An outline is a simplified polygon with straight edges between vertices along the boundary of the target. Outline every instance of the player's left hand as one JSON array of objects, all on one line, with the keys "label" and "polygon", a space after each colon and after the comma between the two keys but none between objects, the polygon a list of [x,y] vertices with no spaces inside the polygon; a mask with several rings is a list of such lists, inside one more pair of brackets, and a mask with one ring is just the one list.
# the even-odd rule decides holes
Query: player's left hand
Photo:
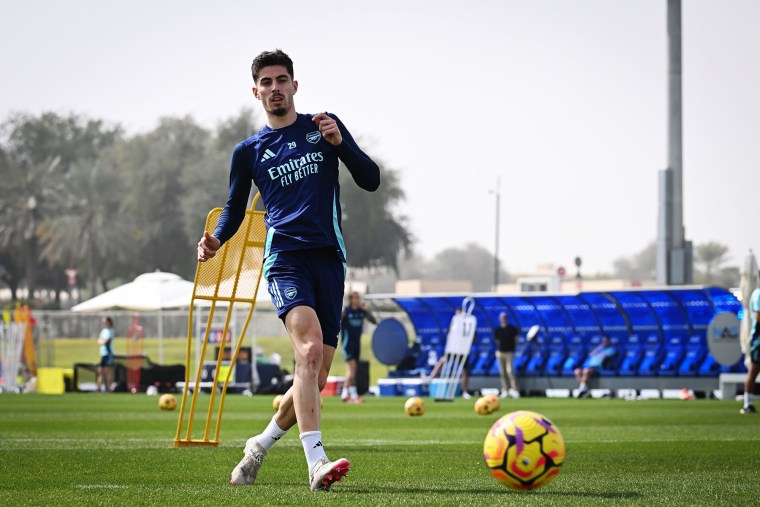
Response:
[{"label": "player's left hand", "polygon": [[339,146],[342,142],[342,136],[336,121],[325,113],[318,113],[313,117],[313,121],[317,124],[320,131],[324,139],[334,146]]}]

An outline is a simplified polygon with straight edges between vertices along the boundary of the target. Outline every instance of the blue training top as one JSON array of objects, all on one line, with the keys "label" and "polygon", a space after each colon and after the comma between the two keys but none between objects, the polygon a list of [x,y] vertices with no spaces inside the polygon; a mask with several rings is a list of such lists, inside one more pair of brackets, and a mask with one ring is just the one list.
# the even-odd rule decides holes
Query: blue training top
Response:
[{"label": "blue training top", "polygon": [[348,305],[344,310],[344,315],[341,321],[342,334],[344,338],[344,346],[348,340],[352,341],[356,340],[358,342],[361,338],[364,325],[364,321],[368,311],[360,307],[355,309]]},{"label": "blue training top", "polygon": [[264,257],[273,253],[334,246],[344,262],[346,255],[341,226],[340,191],[338,177],[339,158],[343,162],[360,188],[374,192],[380,185],[379,167],[359,147],[337,116],[326,113],[337,122],[343,139],[339,146],[334,146],[323,138],[311,114],[298,114],[295,123],[280,129],[273,129],[267,126],[235,147],[231,162],[229,195],[227,203],[219,219],[214,235],[222,244],[234,235],[244,218],[252,181],[259,191],[266,210],[265,222],[267,231]]}]

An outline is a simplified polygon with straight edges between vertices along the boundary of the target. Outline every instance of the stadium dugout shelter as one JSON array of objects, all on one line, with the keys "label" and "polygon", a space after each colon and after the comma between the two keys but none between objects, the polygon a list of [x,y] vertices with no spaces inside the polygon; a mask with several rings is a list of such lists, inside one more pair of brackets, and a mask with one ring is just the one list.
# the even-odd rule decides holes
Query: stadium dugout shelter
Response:
[{"label": "stadium dugout shelter", "polygon": [[[651,288],[570,294],[531,293],[514,295],[485,294],[375,295],[365,297],[383,319],[373,333],[373,351],[382,363],[395,366],[379,384],[380,395],[427,395],[426,377],[444,352],[449,322],[465,296],[476,302],[472,313],[477,319],[477,329],[469,357],[471,389],[500,388],[499,369],[493,336],[500,312],[506,312],[510,323],[522,330],[515,355],[515,364],[521,389],[528,392],[549,392],[578,387],[573,373],[606,335],[616,348],[616,356],[606,362],[590,385],[592,389],[606,389],[612,395],[621,390],[658,390],[688,389],[708,393],[719,389],[721,374],[726,381],[746,372],[738,343],[738,333],[732,326],[724,327],[721,335],[708,336],[708,328],[718,314],[724,314],[732,322],[741,317],[742,306],[733,294],[722,288],[693,286],[655,289]],[[716,360],[716,347],[736,345],[735,361]],[[537,325],[541,330],[530,343],[526,341],[527,331]],[[734,397],[732,393],[723,393],[723,398]]]}]

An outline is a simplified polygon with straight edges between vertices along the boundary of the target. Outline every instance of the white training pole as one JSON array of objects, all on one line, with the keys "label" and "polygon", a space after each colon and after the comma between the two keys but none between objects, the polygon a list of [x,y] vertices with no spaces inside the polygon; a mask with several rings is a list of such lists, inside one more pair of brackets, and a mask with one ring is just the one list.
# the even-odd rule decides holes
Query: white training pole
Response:
[{"label": "white training pole", "polygon": [[3,379],[2,386],[3,390],[8,390],[17,391],[19,387],[17,380],[18,372],[20,367],[26,328],[25,324],[17,323],[13,322],[8,325],[0,325],[0,353],[2,356],[2,367]]}]

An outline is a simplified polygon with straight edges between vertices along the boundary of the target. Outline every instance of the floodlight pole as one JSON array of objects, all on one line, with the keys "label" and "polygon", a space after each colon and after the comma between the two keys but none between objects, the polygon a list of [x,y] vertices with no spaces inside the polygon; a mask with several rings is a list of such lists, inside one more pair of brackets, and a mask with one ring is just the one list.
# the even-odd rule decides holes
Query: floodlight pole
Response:
[{"label": "floodlight pole", "polygon": [[494,274],[493,291],[497,293],[499,282],[499,239],[500,217],[500,176],[497,176],[497,181],[495,193],[495,234],[494,257]]},{"label": "floodlight pole", "polygon": [[667,0],[668,68],[668,168],[660,172],[659,181],[660,188],[658,230],[657,274],[658,282],[664,285],[679,285],[692,283],[692,243],[686,240],[683,213],[683,131],[682,98],[682,71],[681,0]]}]

